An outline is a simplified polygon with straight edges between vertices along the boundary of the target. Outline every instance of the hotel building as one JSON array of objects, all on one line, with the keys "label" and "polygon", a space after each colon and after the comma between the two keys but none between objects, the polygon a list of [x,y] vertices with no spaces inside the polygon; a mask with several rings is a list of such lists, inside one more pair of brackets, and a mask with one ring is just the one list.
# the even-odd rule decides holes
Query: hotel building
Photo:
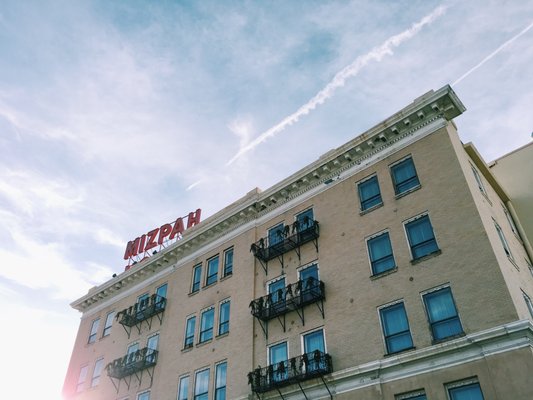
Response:
[{"label": "hotel building", "polygon": [[[351,399],[422,400],[533,399],[533,274],[531,245],[515,209],[513,195],[498,180],[498,167],[487,165],[472,144],[461,143],[453,120],[466,110],[449,85],[423,95],[392,116],[265,191],[257,189],[184,232],[180,240],[159,247],[156,252],[71,303],[83,314],[64,385],[64,399],[91,400]],[[520,201],[520,216],[531,217],[531,205]]]}]

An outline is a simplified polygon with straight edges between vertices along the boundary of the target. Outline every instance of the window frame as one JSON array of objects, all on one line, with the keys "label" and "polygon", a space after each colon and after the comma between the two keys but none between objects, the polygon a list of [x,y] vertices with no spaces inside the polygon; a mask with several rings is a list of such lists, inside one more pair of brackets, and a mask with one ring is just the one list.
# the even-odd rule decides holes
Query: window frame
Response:
[{"label": "window frame", "polygon": [[[380,276],[391,272],[396,270],[398,267],[394,256],[394,252],[390,235],[390,231],[387,229],[365,238],[368,259],[370,267],[371,276],[374,277]],[[370,245],[371,242],[380,238],[385,235],[387,235],[391,251],[390,255],[388,255],[379,259],[375,260],[372,259],[372,255]],[[380,272],[376,272],[374,264],[379,261],[391,257],[394,265],[387,269]]]},{"label": "window frame", "polygon": [[104,357],[99,357],[95,362],[91,379],[91,383],[90,387],[92,388],[97,386],[99,384],[103,368]]},{"label": "window frame", "polygon": [[[421,388],[416,390],[404,393],[399,394],[395,394],[394,400],[427,400],[427,396],[425,390],[426,389]],[[424,396],[423,398],[420,396]]]},{"label": "window frame", "polygon": [[[107,313],[104,325],[104,328],[102,333],[102,337],[105,337],[110,335],[111,333],[113,322],[115,316],[115,312],[114,310]],[[109,325],[108,323],[109,321]]]},{"label": "window frame", "polygon": [[523,297],[529,312],[532,319],[533,319],[533,302],[530,296],[523,290],[521,290]]},{"label": "window frame", "polygon": [[[193,395],[193,399],[196,400],[201,396],[207,395],[207,398],[209,398],[209,391],[210,373],[210,369],[208,366],[207,368],[203,368],[195,372],[194,388]],[[207,384],[206,386],[207,392],[197,393],[197,389],[198,375],[207,372]]]},{"label": "window frame", "polygon": [[305,347],[305,336],[312,334],[316,332],[321,331],[324,345],[324,353],[327,353],[327,345],[325,331],[325,327],[323,326],[319,326],[321,327],[314,328],[310,330],[303,332],[300,334],[300,338],[301,354],[307,354]]},{"label": "window frame", "polygon": [[[416,262],[432,255],[436,254],[440,254],[441,250],[432,224],[431,219],[428,212],[426,211],[403,222],[404,231],[409,249],[411,257],[411,262]],[[433,236],[433,238],[417,243],[414,246],[411,242],[410,234],[408,229],[408,225],[423,219],[427,219],[430,228]],[[413,249],[415,247],[430,242],[430,240],[434,242],[436,249],[428,253],[426,253],[420,256],[415,256]]]},{"label": "window frame", "polygon": [[[223,300],[219,302],[218,324],[218,332],[217,336],[219,336],[224,335],[229,333],[230,320],[231,304],[230,298],[228,298]],[[222,311],[223,307],[226,307],[226,303],[228,308],[227,312],[228,316],[227,315],[227,320],[222,321]],[[223,326],[227,327],[225,331],[221,332]]]},{"label": "window frame", "polygon": [[[77,383],[76,384],[75,393],[79,393],[83,391],[84,389],[85,384],[87,380],[88,370],[89,365],[87,364],[81,366],[79,371]],[[83,379],[82,376],[82,371],[83,373]]]},{"label": "window frame", "polygon": [[[410,328],[409,319],[405,305],[404,299],[400,299],[390,303],[388,303],[378,307],[378,316],[380,324],[382,336],[386,353],[386,355],[392,355],[400,353],[406,351],[410,350],[415,349],[412,333]],[[388,309],[392,309],[394,307],[399,307],[397,306],[402,305],[405,317],[405,321],[407,325],[407,330],[397,332],[388,336],[385,331],[384,316],[383,312]],[[395,351],[390,351],[388,339],[399,335],[404,334],[408,331],[411,343],[411,346]]]},{"label": "window frame", "polygon": [[[280,243],[283,242],[284,238],[283,239],[283,234],[285,227],[284,221],[282,221],[277,224],[267,229],[268,247],[271,247]],[[277,239],[277,235],[278,237],[277,231],[280,231],[281,233]],[[271,238],[275,238],[274,242],[273,244]],[[279,228],[281,225],[281,229]]]},{"label": "window frame", "polygon": [[[416,168],[413,158],[411,154],[410,154],[402,158],[389,165],[389,169],[393,185],[395,196],[397,198],[401,197],[414,191],[420,188],[421,186],[419,175]],[[408,162],[406,161],[410,160],[415,174],[409,178],[401,182],[397,182],[394,173],[394,169],[399,167],[402,164]],[[409,181],[416,179],[417,183],[414,185],[406,189],[400,191],[398,187],[399,185],[403,185]]]},{"label": "window frame", "polygon": [[514,258],[512,254],[511,249],[503,231],[501,227],[496,221],[497,220],[493,219],[493,222],[499,238],[505,253],[508,258],[514,262]]},{"label": "window frame", "polygon": [[488,199],[488,194],[482,179],[480,173],[475,166],[471,163],[470,164],[472,171],[475,179],[478,186],[478,188],[483,195]]},{"label": "window frame", "polygon": [[[312,206],[309,207],[299,212],[294,215],[294,221],[299,223],[299,230],[301,231],[309,228],[313,226],[312,225],[304,226],[306,227],[303,226],[305,218],[305,216],[304,215],[310,212],[311,216],[310,221],[315,221],[314,216],[314,210]],[[302,219],[301,221],[299,220]]]},{"label": "window frame", "polygon": [[[188,400],[189,398],[189,393],[190,375],[188,374],[179,377],[178,387],[178,391],[177,400]],[[182,388],[182,384],[185,380],[187,386],[185,392],[185,397],[181,397]]]},{"label": "window frame", "polygon": [[289,360],[290,359],[289,342],[287,339],[284,339],[268,345],[266,349],[267,353],[267,366],[273,365],[272,364],[271,356],[270,351],[270,349],[276,346],[283,344],[285,344],[287,356],[287,360]]},{"label": "window frame", "polygon": [[[192,279],[191,290],[191,294],[199,292],[201,288],[202,276],[202,263],[201,263],[194,265],[192,271]],[[200,271],[197,275],[196,271]]]},{"label": "window frame", "polygon": [[[194,347],[194,342],[196,330],[196,315],[194,314],[195,315],[191,315],[186,318],[185,330],[184,335],[183,350],[189,349]],[[192,336],[188,336],[189,321],[193,320],[192,325],[193,325],[192,332]],[[190,342],[187,340],[192,339]]]},{"label": "window frame", "polygon": [[[465,333],[464,329],[458,309],[451,288],[450,284],[446,284],[430,289],[420,293],[426,316],[429,328],[433,343],[439,343],[459,337],[464,335]],[[426,301],[426,296],[431,295],[435,293],[446,289],[449,293],[455,310],[455,317],[451,317],[449,318],[437,321],[431,322],[431,319],[428,307]],[[451,320],[455,318],[458,320],[461,331],[455,334],[448,336],[442,338],[436,339],[434,334],[433,325],[447,320]]]},{"label": "window frame", "polygon": [[[206,274],[205,287],[213,285],[218,282],[218,271],[220,267],[220,261],[219,254],[213,256],[206,260]],[[216,263],[216,269],[214,273],[210,273],[211,267],[211,262],[215,260],[217,260]],[[212,279],[214,276],[214,280]]]},{"label": "window frame", "polygon": [[[206,308],[201,311],[200,325],[199,327],[200,331],[199,332],[199,340],[198,344],[204,343],[209,341],[213,339],[213,333],[215,322],[214,324],[215,315],[214,310],[215,312],[215,306],[211,306]],[[210,328],[206,329],[202,329],[204,317],[208,312],[212,312],[212,319]],[[208,338],[204,338],[204,334],[208,333],[206,332],[210,332],[210,337]]]},{"label": "window frame", "polygon": [[[377,173],[373,174],[359,181],[356,185],[359,198],[359,208],[361,213],[365,213],[370,211],[383,205],[383,199],[381,194],[381,190]],[[361,189],[362,185],[367,184],[374,180],[377,186],[378,194],[371,197],[363,200]],[[379,202],[365,207],[364,204],[373,200],[375,198],[379,198]]]},{"label": "window frame", "polygon": [[150,390],[145,390],[145,391],[138,393],[136,397],[137,400],[144,400],[141,397],[146,395],[148,396],[145,400],[150,400]]},{"label": "window frame", "polygon": [[[234,254],[234,248],[233,246],[225,250],[224,249],[223,273],[222,278],[224,278],[232,275],[233,274]],[[231,254],[231,261],[232,262],[228,263],[228,255]],[[229,263],[229,267],[228,269],[228,265]]]},{"label": "window frame", "polygon": [[98,334],[99,326],[101,317],[95,318],[97,319],[92,320],[90,331],[88,339],[87,344],[91,344],[96,342]]},{"label": "window frame", "polygon": [[[214,389],[214,400],[219,400],[219,391],[223,391],[224,394],[223,399],[226,399],[227,377],[227,361],[218,362],[215,366]],[[225,369],[224,376],[224,381],[223,386],[218,386],[219,368],[223,365]]]},{"label": "window frame", "polygon": [[481,399],[484,400],[485,398],[481,386],[477,377],[473,377],[464,379],[457,381],[444,384],[448,400],[454,400],[452,391],[462,388],[470,386],[477,386],[481,395]]}]

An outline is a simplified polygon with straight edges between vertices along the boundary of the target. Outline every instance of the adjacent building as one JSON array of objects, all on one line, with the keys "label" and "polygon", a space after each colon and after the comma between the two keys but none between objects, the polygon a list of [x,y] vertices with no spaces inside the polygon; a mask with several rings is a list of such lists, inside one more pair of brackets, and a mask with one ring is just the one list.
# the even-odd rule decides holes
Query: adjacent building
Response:
[{"label": "adjacent building", "polygon": [[369,399],[412,400],[533,399],[533,336],[533,284],[531,245],[506,187],[498,182],[498,173],[484,162],[472,144],[461,144],[453,119],[466,110],[449,85],[420,97],[394,115],[267,190],[255,190],[185,232],[178,242],[160,246],[155,253],[71,303],[83,315],[63,389],[65,399],[168,400],[275,399]]}]

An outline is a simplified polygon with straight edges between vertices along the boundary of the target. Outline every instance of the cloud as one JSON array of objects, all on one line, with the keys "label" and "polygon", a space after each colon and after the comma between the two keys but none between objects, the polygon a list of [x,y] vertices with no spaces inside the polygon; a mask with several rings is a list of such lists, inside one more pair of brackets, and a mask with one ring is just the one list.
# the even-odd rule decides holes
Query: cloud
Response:
[{"label": "cloud", "polygon": [[494,51],[477,64],[462,75],[456,80],[452,84],[452,86],[455,86],[467,77],[474,72],[499,53],[505,48],[511,44],[520,37],[529,31],[533,26],[533,21],[527,27],[507,41],[500,46]]},{"label": "cloud", "polygon": [[324,103],[327,99],[331,97],[337,89],[344,86],[347,79],[357,75],[362,69],[372,61],[380,61],[385,55],[392,55],[393,49],[413,37],[426,25],[430,24],[445,13],[446,7],[440,6],[424,17],[419,21],[415,23],[408,29],[387,39],[382,45],[376,47],[366,54],[358,57],[352,63],[336,74],[332,80],[327,85],[305,104],[292,114],[284,118],[283,120],[260,135],[255,140],[240,148],[236,155],[228,161],[226,165],[232,164],[235,160],[265,141],[283,130],[287,127],[299,121],[300,117],[308,114],[318,106]]}]

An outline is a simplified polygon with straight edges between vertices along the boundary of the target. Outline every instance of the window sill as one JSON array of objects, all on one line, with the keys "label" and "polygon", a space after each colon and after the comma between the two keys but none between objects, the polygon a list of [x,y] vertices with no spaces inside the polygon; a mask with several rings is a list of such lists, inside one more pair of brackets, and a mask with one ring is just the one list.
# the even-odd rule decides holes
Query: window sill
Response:
[{"label": "window sill", "polygon": [[190,345],[192,346],[185,347],[181,349],[181,352],[184,353],[190,352],[194,347],[194,345]]},{"label": "window sill", "polygon": [[203,289],[204,289],[214,286],[218,281],[218,280],[209,284],[204,285],[202,288]]},{"label": "window sill", "polygon": [[515,260],[509,256],[507,256],[508,259],[519,272],[520,270],[520,269]]},{"label": "window sill", "polygon": [[200,290],[196,290],[198,291],[191,292],[187,295],[190,297],[200,292]]},{"label": "window sill", "polygon": [[403,197],[407,195],[420,189],[421,189],[421,185],[420,184],[403,192],[395,195],[395,199],[398,199]]},{"label": "window sill", "polygon": [[448,337],[436,340],[434,339],[432,340],[432,344],[435,345],[448,341],[462,337],[466,336],[465,332],[461,332],[461,333],[456,334]]},{"label": "window sill", "polygon": [[359,215],[362,216],[371,212],[371,211],[375,211],[373,210],[383,207],[383,202],[380,203],[375,205],[367,209],[359,211]]},{"label": "window sill", "polygon": [[198,342],[196,345],[197,349],[199,347],[201,347],[213,341],[212,337],[211,339],[206,340],[202,342]]},{"label": "window sill", "polygon": [[395,267],[386,271],[382,272],[378,274],[372,275],[370,277],[371,280],[376,280],[385,276],[389,275],[398,271],[398,267],[396,265]]},{"label": "window sill", "polygon": [[217,340],[225,337],[229,335],[229,331],[224,333],[223,333],[216,336],[215,339]]},{"label": "window sill", "polygon": [[441,254],[442,252],[439,248],[438,250],[418,258],[410,261],[412,265],[415,265],[421,262],[437,256]]},{"label": "window sill", "polygon": [[402,353],[414,350],[416,350],[416,348],[415,346],[411,346],[413,347],[406,348],[396,352],[384,354],[384,357],[390,357],[398,355]]},{"label": "window sill", "polygon": [[226,275],[222,277],[221,277],[219,281],[221,282],[228,279],[232,277],[233,275],[234,274],[230,273]]}]

